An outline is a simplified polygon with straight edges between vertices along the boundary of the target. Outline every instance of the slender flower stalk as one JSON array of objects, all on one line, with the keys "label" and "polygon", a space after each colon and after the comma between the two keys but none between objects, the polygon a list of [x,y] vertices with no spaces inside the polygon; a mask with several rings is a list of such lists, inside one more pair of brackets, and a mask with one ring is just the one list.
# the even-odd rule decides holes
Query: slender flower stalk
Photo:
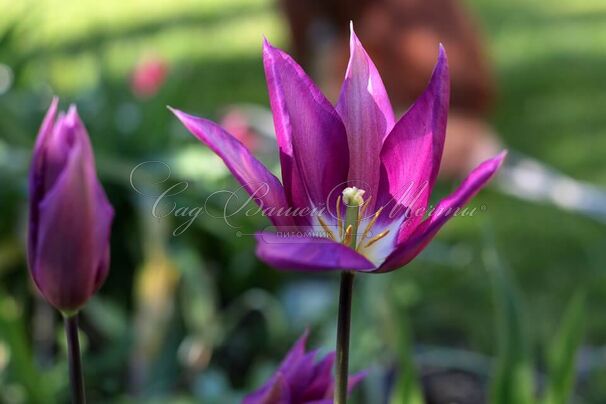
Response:
[{"label": "slender flower stalk", "polygon": [[345,404],[347,400],[347,396],[349,353],[350,325],[351,325],[351,310],[353,290],[353,285],[355,276],[355,272],[351,271],[344,271],[341,275],[340,290],[337,326],[336,363],[336,380],[334,400],[336,404]]},{"label": "slender flower stalk", "polygon": [[108,273],[110,256],[109,245],[110,233],[114,212],[96,175],[94,156],[87,132],[77,113],[75,106],[71,106],[67,113],[62,113],[56,118],[58,101],[55,97],[40,128],[34,149],[30,172],[29,228],[28,237],[28,263],[31,276],[38,290],[45,300],[63,314],[69,351],[70,377],[73,403],[85,403],[84,388],[78,336],[77,313],[102,285]]},{"label": "slender flower stalk", "polygon": [[70,378],[71,396],[72,403],[77,404],[82,404],[86,403],[84,381],[82,371],[80,348],[78,333],[78,315],[76,314],[69,316],[64,316],[64,323],[67,340],[69,369]]}]

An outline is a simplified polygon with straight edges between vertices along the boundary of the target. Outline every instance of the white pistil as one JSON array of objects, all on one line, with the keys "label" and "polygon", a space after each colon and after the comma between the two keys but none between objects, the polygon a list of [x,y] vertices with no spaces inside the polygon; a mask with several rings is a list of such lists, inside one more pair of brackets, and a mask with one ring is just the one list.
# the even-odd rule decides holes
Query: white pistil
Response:
[{"label": "white pistil", "polygon": [[359,207],[363,205],[364,203],[363,195],[365,194],[365,190],[354,187],[346,187],[342,193],[343,197],[343,201],[348,208]]}]

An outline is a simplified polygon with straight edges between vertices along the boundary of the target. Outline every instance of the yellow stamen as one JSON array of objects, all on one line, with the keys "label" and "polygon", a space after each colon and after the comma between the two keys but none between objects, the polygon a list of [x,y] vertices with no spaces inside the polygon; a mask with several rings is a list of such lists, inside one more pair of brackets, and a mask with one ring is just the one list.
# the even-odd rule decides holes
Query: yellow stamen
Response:
[{"label": "yellow stamen", "polygon": [[352,240],[353,227],[354,226],[350,225],[346,228],[345,233],[345,234],[343,242],[345,245],[349,245],[350,244]]},{"label": "yellow stamen", "polygon": [[365,246],[365,248],[369,247],[386,236],[390,231],[391,230],[387,229],[371,239],[369,241]]},{"label": "yellow stamen", "polygon": [[359,227],[361,222],[364,217],[366,211],[372,198],[372,194],[364,203],[360,208],[358,216],[358,220],[357,225],[359,229]]},{"label": "yellow stamen", "polygon": [[337,199],[336,205],[337,221],[337,225],[339,233],[339,238],[342,239],[343,237],[343,231],[341,213],[340,209],[341,205],[341,195],[339,195]]},{"label": "yellow stamen", "polygon": [[318,216],[318,220],[326,233],[330,239],[334,240],[332,241],[336,240],[334,235],[332,231],[328,226],[321,216]]},{"label": "yellow stamen", "polygon": [[368,235],[368,234],[376,222],[384,207],[380,207],[376,212],[371,220],[366,227],[362,235],[361,240],[364,240]]}]

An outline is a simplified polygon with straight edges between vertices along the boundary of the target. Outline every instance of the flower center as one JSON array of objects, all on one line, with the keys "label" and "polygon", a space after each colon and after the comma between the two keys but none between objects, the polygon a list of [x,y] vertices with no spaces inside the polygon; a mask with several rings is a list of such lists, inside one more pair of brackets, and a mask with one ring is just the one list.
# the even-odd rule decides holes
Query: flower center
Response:
[{"label": "flower center", "polygon": [[[318,217],[320,223],[328,237],[333,240],[338,241],[358,251],[371,246],[388,235],[390,231],[389,228],[374,236],[370,237],[372,228],[374,227],[383,209],[381,206],[367,222],[365,219],[365,213],[372,197],[364,201],[365,190],[354,187],[348,187],[343,190],[342,195],[337,198],[336,206],[338,238],[322,218]],[[342,202],[346,207],[344,219],[341,214],[342,208]],[[360,235],[361,225],[365,222],[364,228]]]}]

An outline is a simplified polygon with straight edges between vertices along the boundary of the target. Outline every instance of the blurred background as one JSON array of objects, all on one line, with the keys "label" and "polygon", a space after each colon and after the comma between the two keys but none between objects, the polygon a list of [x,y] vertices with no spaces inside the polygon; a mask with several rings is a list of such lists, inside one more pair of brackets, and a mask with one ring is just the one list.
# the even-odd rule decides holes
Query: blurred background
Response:
[{"label": "blurred background", "polygon": [[[38,127],[53,95],[60,95],[62,109],[75,102],[94,142],[99,174],[117,213],[112,233],[112,265],[106,284],[81,314],[86,383],[90,403],[234,403],[263,382],[306,326],[311,329],[310,347],[334,349],[338,276],[278,273],[255,259],[252,233],[268,224],[262,217],[231,216],[232,229],[221,218],[224,200],[207,197],[217,190],[238,188],[219,159],[187,133],[166,109],[166,104],[219,121],[269,166],[279,170],[261,58],[262,36],[295,55],[334,102],[347,61],[348,21],[353,20],[358,33],[381,72],[396,110],[401,114],[424,88],[435,62],[438,42],[444,42],[451,64],[453,88],[447,145],[440,182],[431,200],[446,195],[475,164],[505,146],[511,155],[500,177],[471,203],[478,215],[453,219],[420,257],[404,269],[386,275],[357,277],[355,288],[351,369],[371,371],[352,397],[353,403],[606,403],[606,181],[606,4],[601,0],[522,1],[472,0],[366,0],[349,4],[344,1],[246,0],[0,1],[0,403],[59,403],[67,401],[66,350],[60,316],[37,297],[26,269],[25,244],[28,163]],[[160,201],[161,215],[153,212],[157,197],[172,186],[177,190]]]}]

